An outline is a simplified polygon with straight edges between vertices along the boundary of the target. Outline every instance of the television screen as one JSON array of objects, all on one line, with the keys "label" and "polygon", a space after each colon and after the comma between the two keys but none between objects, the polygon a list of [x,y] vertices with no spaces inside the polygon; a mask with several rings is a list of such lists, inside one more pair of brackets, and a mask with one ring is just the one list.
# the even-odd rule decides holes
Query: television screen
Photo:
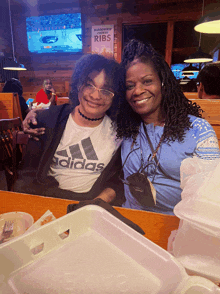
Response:
[{"label": "television screen", "polygon": [[213,55],[213,61],[211,62],[215,62],[219,61],[219,49],[215,51]]},{"label": "television screen", "polygon": [[81,13],[75,13],[71,14],[66,14],[50,15],[27,17],[26,20],[26,25],[28,45],[28,49],[31,53],[35,53],[39,54],[44,53],[77,53],[82,52],[82,30]]},{"label": "television screen", "polygon": [[[182,71],[185,67],[189,66],[189,64],[183,63],[179,64],[175,64],[171,65],[171,69],[173,73],[177,80],[183,79],[185,77],[182,73]],[[198,75],[199,72],[196,72],[190,75],[188,75],[188,78],[191,79],[196,79]],[[195,64],[192,64],[192,66],[197,67],[199,71],[199,65],[197,63],[193,63]]]}]

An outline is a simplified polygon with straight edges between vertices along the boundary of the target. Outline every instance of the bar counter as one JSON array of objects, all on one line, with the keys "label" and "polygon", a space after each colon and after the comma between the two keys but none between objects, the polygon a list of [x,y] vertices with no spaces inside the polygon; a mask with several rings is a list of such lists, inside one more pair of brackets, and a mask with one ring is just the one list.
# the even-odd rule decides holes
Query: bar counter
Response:
[{"label": "bar counter", "polygon": [[[63,217],[66,213],[68,204],[73,203],[79,203],[76,201],[47,197],[4,191],[0,191],[0,214],[15,211],[19,211],[28,213],[32,215],[36,222],[48,209],[52,212],[56,218]],[[129,219],[141,227],[145,232],[144,236],[163,248],[167,250],[167,244],[171,231],[177,229],[179,224],[179,219],[175,216],[173,216],[138,210],[122,208],[120,207],[113,207],[125,217]]]}]

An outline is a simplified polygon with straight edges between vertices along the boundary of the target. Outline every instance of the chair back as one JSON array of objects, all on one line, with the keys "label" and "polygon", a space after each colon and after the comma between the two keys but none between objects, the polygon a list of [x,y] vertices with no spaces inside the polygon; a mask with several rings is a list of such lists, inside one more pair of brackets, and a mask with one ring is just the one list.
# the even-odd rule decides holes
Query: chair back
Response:
[{"label": "chair back", "polygon": [[186,98],[191,100],[192,99],[199,99],[198,94],[197,92],[186,92],[182,93],[184,94]]},{"label": "chair back", "polygon": [[57,105],[58,105],[67,104],[65,103],[69,104],[70,102],[70,101],[69,97],[58,97],[57,101]]},{"label": "chair back", "polygon": [[193,102],[196,102],[202,109],[204,111],[202,115],[203,117],[204,118],[211,124],[219,123],[220,119],[220,99],[189,99]]},{"label": "chair back", "polygon": [[19,163],[22,159],[24,155],[24,146],[26,147],[28,140],[29,136],[22,131],[22,124],[21,120],[18,116],[17,118],[7,119],[0,119],[0,160],[1,168],[5,173],[8,191],[13,191],[13,186],[15,181],[17,177],[17,168]]},{"label": "chair back", "polygon": [[195,102],[201,107],[204,112],[202,113],[202,117],[206,119],[212,126],[216,133],[218,139],[219,145],[220,148],[220,99],[199,99],[193,100],[195,99],[189,99],[193,102]]},{"label": "chair back", "polygon": [[0,119],[10,119],[18,117],[20,117],[22,121],[21,105],[20,107],[19,97],[17,93],[0,93]]},{"label": "chair back", "polygon": [[[26,152],[26,147],[28,143],[29,137],[29,135],[24,133],[23,131],[15,130],[12,135],[13,135],[13,140],[12,144],[13,150],[13,165],[15,168],[15,173],[17,169],[19,165],[19,164],[24,157],[24,156]],[[20,159],[19,157],[20,154]]]}]

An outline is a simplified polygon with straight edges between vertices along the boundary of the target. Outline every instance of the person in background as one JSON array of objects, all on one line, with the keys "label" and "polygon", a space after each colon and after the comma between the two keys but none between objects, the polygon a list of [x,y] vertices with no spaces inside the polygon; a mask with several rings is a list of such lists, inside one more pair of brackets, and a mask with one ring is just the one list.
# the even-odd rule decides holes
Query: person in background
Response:
[{"label": "person in background", "polygon": [[[58,106],[52,106],[48,109],[37,112],[37,116],[38,128],[43,128],[44,130],[38,141],[30,138],[22,168],[19,172],[18,179],[15,184],[14,191],[53,197],[77,200],[91,200],[96,198],[100,198],[106,202],[116,205],[124,201],[123,193],[117,193],[118,186],[123,188],[118,177],[118,172],[121,168],[120,149],[121,140],[116,139],[116,133],[114,129],[115,111],[119,98],[120,81],[121,77],[119,64],[115,61],[96,54],[89,54],[83,56],[76,64],[72,79],[72,91],[70,95],[71,104],[66,104]],[[31,125],[31,129],[36,127]]]},{"label": "person in background", "polygon": [[56,105],[57,99],[56,92],[52,84],[52,81],[49,79],[45,79],[43,82],[43,89],[40,90],[36,95],[36,101],[39,105],[41,103],[48,104],[50,101],[51,105]]},{"label": "person in background", "polygon": [[18,93],[20,106],[21,109],[22,119],[25,119],[26,116],[29,111],[28,105],[27,105],[25,100],[22,95],[23,95],[23,88],[19,80],[15,78],[12,78],[5,82],[2,92],[5,93]]},{"label": "person in background", "polygon": [[153,47],[149,44],[145,44],[136,40],[130,40],[123,50],[122,59],[121,64],[124,70],[125,80],[125,95],[120,95],[123,99],[119,102],[116,122],[117,126],[116,129],[118,138],[123,138],[121,153],[124,177],[120,176],[124,185],[126,202],[121,206],[128,208],[143,210],[166,214],[173,214],[173,208],[181,199],[180,176],[180,166],[182,161],[187,158],[195,156],[210,161],[220,157],[218,142],[215,132],[210,124],[205,120],[201,118],[201,111],[200,107],[186,98],[182,92],[179,85],[170,68],[161,55],[155,51]]},{"label": "person in background", "polygon": [[197,85],[198,97],[201,99],[220,99],[220,69],[217,65],[213,64],[209,64],[202,68],[199,73],[197,79]]}]

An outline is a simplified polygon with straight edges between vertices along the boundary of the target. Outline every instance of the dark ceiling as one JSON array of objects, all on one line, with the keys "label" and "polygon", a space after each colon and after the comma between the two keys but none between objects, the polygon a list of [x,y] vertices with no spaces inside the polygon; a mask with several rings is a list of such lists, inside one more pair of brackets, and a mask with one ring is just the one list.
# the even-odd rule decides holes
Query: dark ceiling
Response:
[{"label": "dark ceiling", "polygon": [[[178,13],[183,13],[187,16],[187,12],[195,12],[198,17],[202,11],[203,0],[134,0],[136,1],[129,0],[1,0],[1,7],[5,8],[5,12],[8,8],[8,1],[10,1],[12,12],[16,12],[17,14],[32,15],[36,15],[45,13],[48,11],[56,13],[60,9],[67,9],[76,7],[80,7],[83,14],[90,16],[97,16],[99,17],[128,12],[134,16],[145,12],[149,14],[154,15],[159,19],[160,15],[166,14],[169,10],[174,16]],[[203,33],[201,42],[201,46],[204,51],[208,53],[217,46],[220,41],[220,37],[215,35],[205,36]],[[205,7],[204,14],[216,10],[220,10],[220,0],[205,0]],[[180,46],[174,46],[173,50],[176,55],[180,54],[180,59],[182,59],[181,52],[175,51]],[[193,43],[189,47],[193,47],[194,51],[196,47]],[[198,42],[196,39],[196,45]]]},{"label": "dark ceiling", "polygon": [[[18,10],[22,10],[24,12],[35,9],[41,12],[51,10],[74,7],[88,8],[92,8],[96,10],[96,11],[105,9],[110,14],[129,12],[132,14],[136,14],[147,11],[152,10],[157,10],[163,8],[167,9],[172,6],[187,5],[196,6],[200,5],[202,9],[202,0],[147,0],[149,1],[141,0],[137,0],[133,1],[129,0],[62,0],[10,0],[11,2],[12,9]],[[5,2],[7,3],[8,0],[1,0],[1,6]]]},{"label": "dark ceiling", "polygon": [[[91,14],[92,13],[99,16],[103,13],[108,15],[120,13],[124,13],[128,12],[133,15],[137,15],[144,12],[158,11],[171,9],[182,10],[186,11],[201,10],[202,15],[202,8],[203,0],[137,0],[133,1],[129,0],[1,0],[1,6],[8,5],[8,1],[12,2],[11,3],[12,10],[16,10],[18,12],[26,13],[30,13],[34,11],[40,13],[53,10],[69,8],[78,7]],[[205,12],[209,12],[220,8],[219,0],[205,0]]]}]

